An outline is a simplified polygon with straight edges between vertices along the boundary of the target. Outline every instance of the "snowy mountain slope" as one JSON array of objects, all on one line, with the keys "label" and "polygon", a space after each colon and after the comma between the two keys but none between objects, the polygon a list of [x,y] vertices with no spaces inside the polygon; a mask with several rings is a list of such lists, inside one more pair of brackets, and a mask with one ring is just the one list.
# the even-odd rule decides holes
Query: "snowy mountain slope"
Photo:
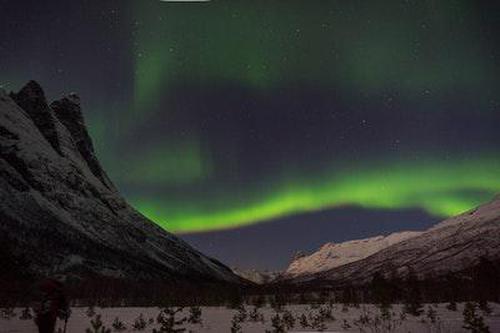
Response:
[{"label": "snowy mountain slope", "polygon": [[345,283],[364,283],[370,280],[376,271],[386,275],[394,274],[405,275],[412,269],[419,277],[432,276],[441,276],[449,273],[462,271],[477,264],[480,258],[484,257],[495,261],[500,259],[500,198],[498,197],[492,201],[465,213],[448,219],[420,234],[385,248],[364,259],[317,273],[302,275],[289,280],[294,283],[298,283],[318,281],[326,282],[331,281],[338,285]]},{"label": "snowy mountain slope", "polygon": [[61,272],[130,278],[162,278],[169,277],[236,282],[242,281],[229,268],[191,248],[188,244],[157,226],[132,208],[119,194],[100,165],[94,153],[92,143],[85,127],[78,97],[71,95],[48,105],[41,87],[31,80],[19,93],[8,95],[0,88],[0,241],[3,245],[2,251],[9,251],[8,256],[24,270],[35,276]]},{"label": "snowy mountain slope", "polygon": [[353,240],[340,243],[328,243],[324,245],[317,251],[309,255],[304,255],[296,257],[290,264],[283,274],[282,278],[291,278],[306,274],[311,274],[321,272],[353,262],[363,259],[387,247],[418,235],[422,232],[411,231],[401,232],[393,233],[387,236],[379,236],[356,240]]},{"label": "snowy mountain slope", "polygon": [[282,274],[280,272],[260,271],[252,269],[250,270],[242,270],[238,268],[232,268],[233,272],[246,280],[253,282],[257,284],[262,284],[269,283],[273,281],[279,276]]}]

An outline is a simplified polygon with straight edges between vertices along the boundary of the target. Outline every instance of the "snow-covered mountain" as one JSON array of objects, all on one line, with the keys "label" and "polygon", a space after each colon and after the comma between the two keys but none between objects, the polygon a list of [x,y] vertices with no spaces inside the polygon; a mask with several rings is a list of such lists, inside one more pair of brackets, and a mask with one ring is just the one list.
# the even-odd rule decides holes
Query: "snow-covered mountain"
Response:
[{"label": "snow-covered mountain", "polygon": [[437,277],[450,273],[463,271],[477,264],[482,256],[494,262],[500,260],[500,196],[492,201],[460,215],[450,218],[423,232],[381,249],[365,258],[325,270],[319,271],[305,272],[301,275],[289,276],[288,282],[297,283],[332,283],[338,286],[344,284],[361,284],[369,281],[376,272],[389,276],[393,274],[403,276],[412,270],[420,277],[432,276]]},{"label": "snow-covered mountain", "polygon": [[281,277],[290,278],[306,274],[312,274],[324,271],[363,259],[387,247],[418,235],[422,232],[412,231],[401,232],[393,233],[387,236],[379,236],[356,240],[353,240],[340,243],[326,243],[317,251],[309,255],[296,255]]},{"label": "snow-covered mountain", "polygon": [[260,271],[253,269],[248,270],[244,270],[237,268],[233,268],[233,272],[246,280],[253,282],[257,284],[264,284],[269,283],[273,281],[282,274],[280,272]]},{"label": "snow-covered mountain", "polygon": [[237,282],[242,281],[231,270],[217,261],[202,254],[180,239],[157,226],[134,209],[122,198],[102,168],[95,154],[90,137],[85,126],[78,97],[72,94],[48,105],[42,88],[32,80],[20,92],[8,94],[0,88],[0,257],[8,259],[8,270],[27,273],[34,276],[68,272],[82,275],[119,277],[132,279],[145,278],[168,278],[172,279]]}]

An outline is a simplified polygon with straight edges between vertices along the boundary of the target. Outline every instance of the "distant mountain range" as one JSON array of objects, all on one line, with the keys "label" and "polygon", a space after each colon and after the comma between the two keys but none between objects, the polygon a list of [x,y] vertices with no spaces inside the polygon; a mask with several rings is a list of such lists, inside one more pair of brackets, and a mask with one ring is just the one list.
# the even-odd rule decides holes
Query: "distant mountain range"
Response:
[{"label": "distant mountain range", "polygon": [[78,96],[71,94],[49,104],[40,85],[32,80],[18,92],[8,94],[0,89],[0,257],[3,266],[0,275],[0,282],[22,276],[31,278],[59,274],[70,274],[79,276],[110,277],[121,279],[177,281],[213,281],[229,283],[239,283],[243,280],[221,263],[202,254],[180,239],[157,226],[134,209],[124,200],[102,168],[94,152],[92,141],[85,126]]},{"label": "distant mountain range", "polygon": [[289,266],[276,280],[282,283],[317,285],[323,284],[339,286],[353,284],[361,285],[369,282],[376,272],[386,276],[405,276],[412,270],[419,278],[443,276],[450,273],[457,273],[468,269],[479,263],[480,258],[485,258],[491,261],[500,261],[500,196],[490,202],[457,216],[448,219],[423,232],[404,232],[335,244],[329,243],[320,248],[317,252],[307,255],[300,255],[293,260]]},{"label": "distant mountain range", "polygon": [[354,240],[338,243],[328,243],[324,245],[317,251],[309,255],[300,254],[296,255],[286,270],[282,275],[287,278],[291,278],[303,275],[316,273],[328,270],[354,262],[361,260],[385,248],[420,234],[422,232],[412,231],[402,232],[393,233],[387,236],[377,236],[364,239]]}]

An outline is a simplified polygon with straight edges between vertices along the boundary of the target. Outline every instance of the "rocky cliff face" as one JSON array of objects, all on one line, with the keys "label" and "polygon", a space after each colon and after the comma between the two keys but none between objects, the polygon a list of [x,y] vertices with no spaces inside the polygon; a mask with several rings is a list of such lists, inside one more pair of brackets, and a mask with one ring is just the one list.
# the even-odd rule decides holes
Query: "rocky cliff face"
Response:
[{"label": "rocky cliff face", "polygon": [[78,97],[73,94],[48,105],[42,88],[35,82],[31,81],[19,92],[8,95],[0,88],[0,243],[1,257],[9,257],[9,270],[21,271],[33,276],[70,272],[74,274],[118,277],[132,279],[142,278],[147,279],[170,278],[174,279],[237,282],[241,281],[232,271],[217,261],[203,255],[178,238],[160,228],[132,208],[119,194],[100,165],[85,126]]},{"label": "rocky cliff face", "polygon": [[368,282],[376,272],[389,276],[393,274],[404,276],[412,269],[420,279],[431,276],[438,277],[451,273],[463,271],[478,264],[481,256],[493,261],[500,261],[500,197],[475,209],[444,221],[430,229],[420,234],[384,248],[365,258],[354,262],[318,272],[292,277],[289,281],[295,283],[329,283],[339,286],[343,284],[362,284]]}]

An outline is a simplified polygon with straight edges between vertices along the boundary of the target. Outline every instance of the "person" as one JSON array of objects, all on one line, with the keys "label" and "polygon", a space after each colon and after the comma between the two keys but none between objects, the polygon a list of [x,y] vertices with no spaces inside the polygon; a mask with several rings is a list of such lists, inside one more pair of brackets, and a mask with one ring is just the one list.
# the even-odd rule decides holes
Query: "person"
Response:
[{"label": "person", "polygon": [[34,305],[35,318],[35,322],[40,333],[54,333],[56,322],[58,318],[67,321],[70,316],[70,310],[68,301],[63,289],[63,284],[55,279],[50,278],[41,282],[38,289],[39,291],[39,301]]}]

